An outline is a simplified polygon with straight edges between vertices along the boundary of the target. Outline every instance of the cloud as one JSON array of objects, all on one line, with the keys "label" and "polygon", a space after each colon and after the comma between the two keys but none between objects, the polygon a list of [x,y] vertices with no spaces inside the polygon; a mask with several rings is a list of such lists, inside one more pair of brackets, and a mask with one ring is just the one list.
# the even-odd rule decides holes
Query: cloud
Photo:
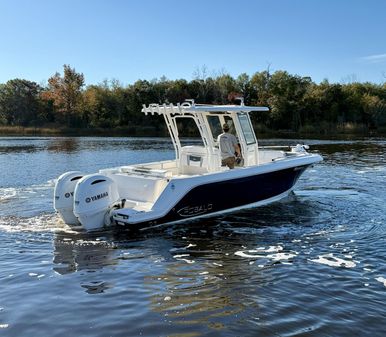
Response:
[{"label": "cloud", "polygon": [[386,53],[384,54],[376,54],[363,57],[361,57],[361,60],[364,61],[371,63],[381,63],[386,62]]}]

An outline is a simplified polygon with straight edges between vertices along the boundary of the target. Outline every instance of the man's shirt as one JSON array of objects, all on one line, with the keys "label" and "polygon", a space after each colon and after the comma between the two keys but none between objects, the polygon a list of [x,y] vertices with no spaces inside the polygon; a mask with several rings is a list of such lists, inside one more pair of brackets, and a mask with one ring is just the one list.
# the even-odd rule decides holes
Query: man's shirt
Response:
[{"label": "man's shirt", "polygon": [[219,147],[221,154],[221,159],[225,159],[231,157],[235,157],[235,147],[238,143],[236,138],[233,134],[227,133],[223,132],[225,133],[220,134],[217,139],[219,146]]}]

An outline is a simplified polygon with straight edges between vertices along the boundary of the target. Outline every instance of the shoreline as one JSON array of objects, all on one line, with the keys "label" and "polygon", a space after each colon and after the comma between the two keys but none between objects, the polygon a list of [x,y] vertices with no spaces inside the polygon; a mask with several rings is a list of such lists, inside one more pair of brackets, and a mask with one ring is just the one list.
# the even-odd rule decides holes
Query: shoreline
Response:
[{"label": "shoreline", "polygon": [[157,137],[168,136],[163,130],[158,130],[154,127],[149,126],[131,127],[103,128],[66,128],[44,127],[33,127],[11,126],[6,126],[4,127],[0,127],[0,137],[25,136],[59,137],[90,137],[94,136],[111,137],[121,136],[136,137],[140,137],[153,136]]},{"label": "shoreline", "polygon": [[[40,137],[168,137],[169,135],[165,129],[158,130],[154,127],[149,126],[106,128],[64,128],[42,127],[32,127],[10,126],[0,127],[0,137],[29,137],[33,136]],[[261,138],[286,138],[291,139],[298,138],[321,139],[348,139],[368,137],[386,137],[386,133],[378,131],[369,131],[365,132],[364,130],[355,132],[325,132],[321,133],[307,132],[296,132],[289,130],[280,130],[276,131],[266,130],[262,132],[256,129],[256,134]]]}]

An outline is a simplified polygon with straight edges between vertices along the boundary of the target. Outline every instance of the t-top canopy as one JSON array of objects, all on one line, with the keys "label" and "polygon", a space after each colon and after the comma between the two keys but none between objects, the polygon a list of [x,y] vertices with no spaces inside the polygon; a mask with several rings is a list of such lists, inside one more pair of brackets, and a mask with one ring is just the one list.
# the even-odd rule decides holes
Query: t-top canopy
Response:
[{"label": "t-top canopy", "polygon": [[153,115],[156,113],[160,115],[167,114],[177,114],[181,115],[195,113],[214,112],[241,112],[264,111],[269,111],[269,108],[265,107],[261,107],[240,105],[209,105],[195,104],[193,100],[190,102],[185,102],[181,104],[179,102],[177,105],[169,104],[150,104],[147,108],[144,103],[142,111],[147,115],[149,113]]}]

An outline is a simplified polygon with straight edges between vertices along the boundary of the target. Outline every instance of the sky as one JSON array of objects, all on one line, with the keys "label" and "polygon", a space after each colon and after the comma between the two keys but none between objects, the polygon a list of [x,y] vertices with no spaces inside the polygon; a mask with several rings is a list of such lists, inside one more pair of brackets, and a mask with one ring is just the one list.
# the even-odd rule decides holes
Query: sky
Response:
[{"label": "sky", "polygon": [[132,84],[138,80],[152,80],[161,78],[193,80],[199,70],[206,69],[206,75],[213,76],[225,73],[235,77],[243,73],[250,75],[267,69],[271,71],[284,70],[294,75],[310,76],[316,84],[326,79],[331,83],[369,82],[386,83],[386,0],[190,0],[0,0],[0,84],[15,78],[22,78],[44,84],[56,72],[63,73],[63,65],[67,64],[84,74],[86,84],[98,84],[105,80],[115,79],[124,85]]}]

